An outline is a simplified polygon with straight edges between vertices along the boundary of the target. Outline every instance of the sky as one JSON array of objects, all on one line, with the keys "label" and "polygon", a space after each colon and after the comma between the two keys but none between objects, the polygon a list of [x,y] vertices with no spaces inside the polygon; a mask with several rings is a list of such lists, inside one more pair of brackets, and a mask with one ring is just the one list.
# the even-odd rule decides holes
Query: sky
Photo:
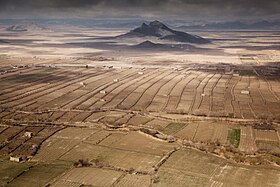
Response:
[{"label": "sky", "polygon": [[0,19],[31,18],[92,18],[90,19],[101,18],[132,19],[136,18],[147,19],[183,19],[188,21],[201,20],[206,21],[204,22],[227,20],[239,20],[278,19],[280,16],[280,0],[0,0]]}]

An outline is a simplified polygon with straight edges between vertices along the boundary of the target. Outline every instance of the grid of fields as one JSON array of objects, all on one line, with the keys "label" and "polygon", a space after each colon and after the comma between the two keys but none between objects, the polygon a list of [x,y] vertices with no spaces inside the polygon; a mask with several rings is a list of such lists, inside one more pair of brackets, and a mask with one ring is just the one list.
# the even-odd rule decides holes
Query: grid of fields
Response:
[{"label": "grid of fields", "polygon": [[[195,186],[221,185],[226,184],[244,186],[249,183],[253,185],[266,184],[268,179],[275,186],[279,185],[279,170],[259,167],[237,165],[212,155],[190,149],[183,148],[178,142],[168,142],[157,139],[140,131],[112,131],[95,128],[67,127],[63,128],[44,126],[24,126],[1,126],[0,136],[2,145],[0,149],[2,155],[12,154],[17,155],[27,155],[31,147],[40,143],[40,148],[35,156],[29,158],[31,162],[23,163],[10,163],[7,159],[0,159],[2,169],[8,169],[19,164],[23,167],[8,173],[0,173],[6,180],[0,178],[0,182],[9,186],[16,186],[20,184],[27,186],[39,180],[36,186],[51,184],[51,186],[79,186],[83,185],[106,186],[169,186],[182,184],[186,186]],[[278,131],[268,126],[246,126],[233,123],[219,122],[214,121],[186,123],[176,123],[163,120],[153,119],[145,123],[147,127],[161,124],[162,131],[179,139],[196,142],[219,142],[223,146],[231,143],[230,138],[235,138],[239,150],[243,152],[266,151],[272,153],[280,153]],[[79,160],[87,161],[92,164],[87,167],[73,167],[73,163]],[[34,132],[30,139],[24,136],[25,132]],[[235,181],[239,176],[246,177],[246,181]],[[239,136],[231,136],[232,132],[239,133]],[[139,114],[135,119],[142,119]],[[260,179],[253,179],[256,174]],[[120,113],[113,113],[110,115],[115,116]],[[231,178],[233,173],[235,179]],[[33,176],[32,180],[27,180]]]},{"label": "grid of fields", "polygon": [[[32,156],[36,154],[38,149],[41,144],[55,133],[63,128],[57,127],[52,127],[44,126],[46,127],[38,126],[29,126],[25,127],[21,126],[2,126],[3,130],[1,131],[0,132],[0,153],[1,155],[5,155]],[[30,136],[27,134],[31,134]]]},{"label": "grid of fields", "polygon": [[264,168],[256,168],[247,166],[228,163],[221,159],[213,156],[210,156],[204,153],[198,152],[188,149],[182,149],[172,154],[170,158],[162,165],[158,172],[159,180],[154,186],[166,187],[171,186],[245,186],[267,186],[268,183],[270,187],[271,186],[279,186],[279,170],[270,169]]},{"label": "grid of fields", "polygon": [[[175,113],[201,116],[220,117],[226,117],[247,119],[266,118],[279,118],[280,108],[280,83],[271,77],[267,77],[260,72],[248,75],[237,70],[240,74],[227,74],[223,71],[215,71],[185,68],[178,70],[154,68],[143,69],[131,68],[68,68],[30,67],[23,70],[0,75],[0,105],[1,109],[0,118],[8,118],[19,119],[28,118],[27,114],[8,112],[12,110],[29,112],[56,111],[55,113],[42,115],[37,118],[42,119],[66,121],[82,121],[89,117],[93,111],[100,110],[114,110],[118,109],[130,111],[156,112]],[[65,114],[64,111],[74,111],[69,114]]]}]

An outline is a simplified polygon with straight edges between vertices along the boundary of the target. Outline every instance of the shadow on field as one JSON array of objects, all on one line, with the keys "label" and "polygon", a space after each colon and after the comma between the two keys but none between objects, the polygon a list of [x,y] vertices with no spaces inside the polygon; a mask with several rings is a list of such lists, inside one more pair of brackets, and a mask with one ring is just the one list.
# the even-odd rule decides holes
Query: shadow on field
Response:
[{"label": "shadow on field", "polygon": [[[35,73],[25,74],[12,75],[6,79],[5,80],[5,81],[11,83],[9,84],[18,83],[35,83],[33,82],[40,83],[56,83],[62,81],[66,81],[70,79],[74,79],[77,77],[85,77],[94,76],[94,73],[92,72],[85,72],[81,71],[79,72],[67,71],[64,70],[68,68],[63,68],[63,72],[60,68],[44,68],[42,72]],[[61,70],[59,74],[57,70]]]},{"label": "shadow on field", "polygon": [[239,48],[253,51],[268,50],[280,50],[280,45],[276,45],[264,46],[251,46],[239,45],[237,46],[223,46],[220,48],[233,48],[231,49]]}]

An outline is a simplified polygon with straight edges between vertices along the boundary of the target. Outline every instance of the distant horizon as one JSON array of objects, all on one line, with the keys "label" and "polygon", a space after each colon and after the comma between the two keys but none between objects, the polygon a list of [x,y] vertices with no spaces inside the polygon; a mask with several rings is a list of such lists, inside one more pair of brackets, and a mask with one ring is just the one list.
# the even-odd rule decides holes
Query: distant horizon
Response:
[{"label": "distant horizon", "polygon": [[147,19],[133,19],[129,18],[125,19],[110,18],[106,19],[105,18],[101,19],[93,18],[92,19],[86,18],[68,18],[58,19],[60,18],[54,19],[34,19],[28,18],[29,19],[20,18],[22,19],[13,18],[11,19],[0,19],[0,25],[5,25],[9,26],[14,25],[30,24],[35,23],[33,24],[52,25],[58,25],[65,24],[69,25],[78,26],[108,28],[133,28],[143,23],[148,23],[152,21],[157,20],[169,26],[174,27],[201,28],[208,27],[212,28],[229,27],[229,29],[233,28],[250,29],[250,27],[264,29],[276,29],[280,28],[280,20],[253,20],[247,21],[241,20],[219,21],[208,22],[196,21],[175,20],[171,20],[151,19],[153,18]]},{"label": "distant horizon", "polygon": [[136,1],[128,0],[50,0],[46,1],[40,0],[10,0],[8,1],[0,1],[0,17],[4,19],[14,18],[18,19],[22,18],[27,19],[35,17],[39,19],[62,19],[66,18],[79,19],[108,19],[112,18],[121,19],[157,19],[164,20],[168,19],[173,20],[180,19],[188,21],[196,21],[198,20],[206,22],[237,20],[261,20],[259,19],[272,20],[279,19],[280,15],[279,11],[280,7],[280,2],[276,0],[268,0],[264,1],[254,0],[237,0],[233,1],[227,0],[149,0]]}]

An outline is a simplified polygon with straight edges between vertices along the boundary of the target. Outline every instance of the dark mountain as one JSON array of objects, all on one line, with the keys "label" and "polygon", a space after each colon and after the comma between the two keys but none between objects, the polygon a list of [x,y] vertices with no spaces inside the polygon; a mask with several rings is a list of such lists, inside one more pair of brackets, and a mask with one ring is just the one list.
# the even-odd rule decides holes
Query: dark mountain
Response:
[{"label": "dark mountain", "polygon": [[165,44],[153,43],[153,42],[146,40],[148,41],[145,41],[141,43],[134,46],[132,47],[137,48],[142,48],[146,49],[151,48],[166,48],[166,45]]},{"label": "dark mountain", "polygon": [[155,37],[162,40],[167,40],[179,42],[190,43],[203,44],[210,43],[210,41],[201,37],[196,35],[192,35],[184,32],[178,31],[171,29],[162,23],[158,21],[154,21],[147,24],[143,23],[141,26],[125,34],[118,36],[118,38],[125,38],[144,37]]},{"label": "dark mountain", "polygon": [[7,28],[6,31],[19,32],[43,32],[50,31],[50,30],[40,25],[32,23],[28,24],[14,25],[13,25]]},{"label": "dark mountain", "polygon": [[191,45],[185,44],[178,44],[172,45],[174,44],[168,44],[154,43],[150,41],[146,40],[148,41],[145,41],[139,44],[132,46],[132,48],[137,49],[150,50],[152,49],[157,50],[155,49],[162,50],[184,50],[195,49],[195,47]]},{"label": "dark mountain", "polygon": [[203,25],[199,25],[181,26],[177,28],[184,29],[209,29],[228,30],[252,30],[256,29],[263,30],[271,30],[280,29],[280,21],[261,21],[248,23],[239,21],[232,21],[234,22],[229,22],[211,23]]}]

